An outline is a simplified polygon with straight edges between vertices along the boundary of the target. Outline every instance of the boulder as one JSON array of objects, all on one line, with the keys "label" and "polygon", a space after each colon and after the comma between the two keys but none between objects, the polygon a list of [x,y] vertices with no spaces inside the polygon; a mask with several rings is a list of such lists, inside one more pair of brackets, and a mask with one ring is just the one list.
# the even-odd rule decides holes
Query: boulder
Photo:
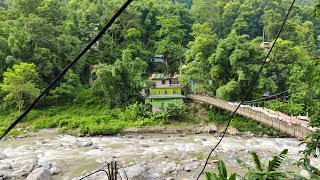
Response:
[{"label": "boulder", "polygon": [[6,171],[12,169],[12,166],[9,164],[0,164],[0,171]]},{"label": "boulder", "polygon": [[7,155],[3,154],[0,154],[0,160],[4,160],[4,159],[8,158]]},{"label": "boulder", "polygon": [[230,127],[229,127],[227,131],[228,134],[233,135],[237,135],[238,134],[238,130],[236,128]]},{"label": "boulder", "polygon": [[184,168],[185,171],[190,172],[190,171],[195,169],[199,166],[199,162],[192,162],[187,164],[186,164]]},{"label": "boulder", "polygon": [[147,179],[147,175],[146,170],[145,168],[137,165],[129,167],[126,170],[127,175],[130,180],[143,180]]},{"label": "boulder", "polygon": [[143,139],[146,138],[142,135],[139,135],[138,137],[139,139]]},{"label": "boulder", "polygon": [[39,167],[41,168],[37,168],[32,171],[27,177],[26,180],[52,180],[51,173],[49,170],[43,167]]},{"label": "boulder", "polygon": [[94,144],[90,141],[77,141],[76,144],[78,147],[88,147]]},{"label": "boulder", "polygon": [[204,130],[205,132],[209,133],[213,133],[217,132],[218,128],[214,125],[209,125],[205,127]]},{"label": "boulder", "polygon": [[30,160],[32,161],[27,161],[19,163],[15,163],[11,165],[13,170],[13,172],[9,175],[12,177],[24,177],[28,176],[28,174],[32,172],[36,166],[36,160]]},{"label": "boulder", "polygon": [[52,176],[55,175],[57,175],[62,174],[62,170],[60,168],[56,167],[52,167],[50,170]]},{"label": "boulder", "polygon": [[300,173],[301,176],[307,179],[310,179],[311,177],[308,171],[306,170],[301,170]]},{"label": "boulder", "polygon": [[39,167],[43,167],[47,169],[51,169],[52,167],[52,162],[44,159],[40,160],[39,161],[37,167],[38,168]]},{"label": "boulder", "polygon": [[175,180],[175,178],[171,177],[167,177],[166,180]]}]

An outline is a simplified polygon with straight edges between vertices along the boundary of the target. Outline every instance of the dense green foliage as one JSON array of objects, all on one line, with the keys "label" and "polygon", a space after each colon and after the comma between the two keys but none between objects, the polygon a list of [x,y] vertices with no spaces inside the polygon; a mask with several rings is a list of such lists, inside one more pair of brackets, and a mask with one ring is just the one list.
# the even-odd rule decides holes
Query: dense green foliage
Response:
[{"label": "dense green foliage", "polygon": [[[40,109],[32,111],[27,117],[23,123],[18,126],[32,130],[37,130],[45,128],[57,128],[62,132],[77,135],[116,135],[126,128],[140,128],[152,126],[171,125],[181,125],[191,123],[192,115],[191,109],[185,105],[171,105],[156,113],[152,113],[147,105],[140,104],[136,103],[122,108],[116,108],[110,109],[100,105],[92,104],[76,104],[54,106],[49,109]],[[16,113],[9,114],[1,113],[0,116],[1,119],[0,124],[0,132],[1,134],[15,117]],[[12,134],[12,136],[20,132],[15,130]]]},{"label": "dense green foliage", "polygon": [[39,76],[37,72],[34,64],[21,63],[13,66],[13,69],[9,69],[2,75],[4,76],[3,83],[0,84],[0,91],[5,95],[3,100],[10,108],[17,107],[18,111],[19,111],[32,103],[32,99],[38,96],[40,90],[38,89],[37,84],[39,80]]},{"label": "dense green foliage", "polygon": [[[143,81],[152,70],[175,72],[182,71],[181,82],[193,84],[193,90],[200,91],[207,91],[223,99],[238,101],[246,91],[266,53],[260,46],[261,41],[273,42],[290,3],[288,0],[269,1],[265,0],[235,0],[231,1],[191,0],[172,1],[166,0],[140,0],[133,3],[107,33],[73,69],[76,78],[80,79],[81,83],[75,86],[64,83],[58,84],[55,92],[51,94],[59,103],[63,103],[66,99],[73,99],[72,94],[68,93],[87,86],[91,75],[92,65],[97,65],[96,74],[92,89],[100,102],[113,106],[126,105],[139,99],[139,92],[143,86]],[[90,0],[80,1],[72,0],[68,1],[50,0],[5,0],[0,8],[0,81],[4,80],[4,73],[15,64],[22,62],[35,65],[40,78],[37,86],[41,89],[48,85],[85,44],[89,42],[122,3],[116,0],[106,1],[94,1]],[[316,25],[320,21],[313,17],[314,4],[311,0],[299,2],[295,6],[282,35],[268,62],[269,62],[248,98],[252,99],[260,97],[264,92],[276,93],[289,90],[289,99],[286,103],[299,106],[293,114],[308,112],[312,115],[319,111],[317,103],[320,98],[320,79],[316,77],[320,72],[320,66],[316,58],[319,53],[319,38],[320,32]],[[168,69],[158,69],[151,60],[153,56],[158,53],[163,54],[168,63]]]}]

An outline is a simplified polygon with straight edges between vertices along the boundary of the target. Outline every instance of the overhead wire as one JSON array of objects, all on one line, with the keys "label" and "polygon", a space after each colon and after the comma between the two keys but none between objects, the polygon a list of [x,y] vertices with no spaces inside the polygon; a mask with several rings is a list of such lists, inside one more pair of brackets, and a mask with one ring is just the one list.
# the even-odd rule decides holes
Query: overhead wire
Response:
[{"label": "overhead wire", "polygon": [[212,154],[217,148],[220,144],[224,138],[232,120],[232,119],[238,110],[245,101],[249,95],[257,81],[258,80],[261,73],[264,68],[264,67],[268,61],[268,59],[276,44],[282,32],[290,14],[293,8],[296,1],[297,0],[293,0],[289,8],[285,18],[277,35],[272,45],[260,68],[258,72],[251,82],[251,83],[247,92],[240,102],[237,107],[229,117],[229,120],[226,127],[223,132],[222,136],[221,137],[214,147],[212,148],[207,157],[204,165],[201,171],[198,175],[197,180],[200,178],[206,168],[207,165]]},{"label": "overhead wire", "polygon": [[127,0],[121,7],[113,16],[109,21],[103,28],[91,41],[75,58],[71,63],[69,63],[61,73],[50,83],[47,87],[32,103],[13,123],[9,126],[1,136],[0,139],[1,140],[29,113],[35,106],[40,100],[43,97],[50,91],[53,87],[67,72],[75,63],[77,63],[84,54],[99,40],[112,25],[116,20],[125,10],[132,2],[134,0]]}]

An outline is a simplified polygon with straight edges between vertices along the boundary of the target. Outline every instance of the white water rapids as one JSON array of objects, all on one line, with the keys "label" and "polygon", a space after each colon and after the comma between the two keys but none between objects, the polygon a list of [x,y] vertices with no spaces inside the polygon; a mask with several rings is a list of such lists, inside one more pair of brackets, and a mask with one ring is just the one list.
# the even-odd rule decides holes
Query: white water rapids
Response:
[{"label": "white water rapids", "polygon": [[[115,160],[121,163],[125,168],[131,166],[137,165],[145,168],[151,179],[164,179],[168,177],[174,177],[177,179],[193,179],[199,171],[204,162],[204,159],[212,146],[217,142],[219,137],[207,134],[193,135],[145,135],[139,137],[138,135],[110,137],[77,137],[61,134],[57,134],[55,130],[43,130],[30,137],[13,139],[0,142],[0,166],[0,172],[10,174],[7,178],[25,179],[18,176],[27,176],[20,173],[21,169],[25,169],[30,171],[30,164],[35,166],[41,164],[50,164],[50,167],[55,167],[60,168],[63,174],[53,176],[53,179],[61,180],[74,178],[101,167],[104,162]],[[239,169],[236,159],[239,158],[249,163],[251,159],[250,155],[250,151],[254,151],[258,153],[263,161],[286,149],[290,150],[285,162],[288,169],[297,169],[294,164],[301,157],[297,153],[305,147],[299,145],[300,141],[290,138],[245,138],[234,136],[225,138],[213,157],[211,162],[208,167],[208,170],[214,170],[216,160],[224,160],[231,170],[243,174],[243,170]],[[1,166],[6,165],[12,167],[5,170],[1,170]]]}]

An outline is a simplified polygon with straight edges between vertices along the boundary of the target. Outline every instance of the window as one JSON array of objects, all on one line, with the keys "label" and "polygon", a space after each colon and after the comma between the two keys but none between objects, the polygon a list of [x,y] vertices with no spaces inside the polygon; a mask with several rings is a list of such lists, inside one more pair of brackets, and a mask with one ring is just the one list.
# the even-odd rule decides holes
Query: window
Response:
[{"label": "window", "polygon": [[164,94],[168,94],[168,91],[166,90],[164,90]]},{"label": "window", "polygon": [[166,80],[163,80],[161,81],[162,85],[166,84]]},{"label": "window", "polygon": [[173,94],[177,94],[176,90],[174,88],[173,93]]}]

